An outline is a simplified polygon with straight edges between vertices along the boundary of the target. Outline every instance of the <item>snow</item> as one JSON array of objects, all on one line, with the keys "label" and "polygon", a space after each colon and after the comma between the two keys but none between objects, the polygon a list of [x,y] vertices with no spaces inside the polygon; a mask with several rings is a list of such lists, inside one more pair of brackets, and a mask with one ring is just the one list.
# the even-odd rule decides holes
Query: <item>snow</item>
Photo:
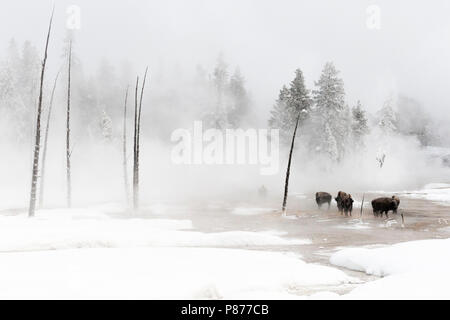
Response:
[{"label": "snow", "polygon": [[421,190],[412,191],[406,193],[406,196],[412,198],[424,199],[428,200],[444,205],[450,205],[450,184],[446,183],[431,183],[424,186]]},{"label": "snow", "polygon": [[120,211],[114,204],[80,209],[58,209],[37,211],[35,218],[27,218],[25,214],[0,217],[0,299],[201,299],[215,299],[219,298],[236,299],[298,299],[305,287],[334,286],[358,281],[336,268],[307,263],[302,260],[300,255],[291,253],[241,249],[247,246],[295,245],[308,244],[310,240],[285,238],[286,232],[279,230],[270,230],[261,232],[237,231],[214,233],[195,232],[191,221],[187,220],[128,218],[114,218],[105,213]]},{"label": "snow", "polygon": [[344,224],[342,224],[335,226],[335,228],[344,229],[349,229],[360,230],[369,229],[371,228],[369,224],[369,223],[364,222],[359,219],[353,219],[351,220],[350,220]]},{"label": "snow", "polygon": [[337,269],[305,263],[294,255],[270,252],[233,249],[181,248],[133,248],[131,249],[82,249],[0,254],[0,282],[2,286],[0,298],[51,299],[93,299],[97,298],[112,299],[138,299],[231,298],[242,297],[253,298],[257,297],[274,298],[294,297],[291,292],[302,286],[321,285],[335,285],[352,281],[352,279]]},{"label": "snow", "polygon": [[[176,246],[231,247],[264,246],[285,245],[299,245],[312,243],[309,239],[289,239],[280,237],[275,231],[269,232],[234,231],[213,233],[205,233],[192,231],[192,222],[188,220],[127,218],[111,218],[100,211],[98,207],[84,209],[65,209],[43,210],[38,211],[35,218],[30,219],[24,215],[0,217],[0,251],[5,252],[17,251],[83,248],[141,247],[150,246]],[[111,210],[111,206],[106,209]]]},{"label": "snow", "polygon": [[241,207],[237,207],[231,211],[232,214],[237,215],[244,215],[249,216],[265,214],[271,213],[276,211],[275,209],[267,208],[253,208]]},{"label": "snow", "polygon": [[450,265],[450,239],[438,240],[428,240],[412,241],[379,248],[350,248],[339,251],[331,256],[330,260],[331,264],[353,270],[362,271],[368,274],[383,277],[382,279],[366,283],[358,287],[344,298],[391,299],[450,299],[450,294],[448,290],[450,283],[450,276],[448,272]]},{"label": "snow", "polygon": [[[292,239],[285,230],[245,231],[234,231],[207,233],[196,231],[192,221],[160,218],[125,217],[117,214],[124,209],[114,203],[86,208],[39,210],[33,219],[27,218],[25,214],[0,216],[0,299],[22,298],[27,299],[253,299],[366,299],[430,298],[449,299],[450,240],[424,240],[400,243],[390,246],[374,246],[359,248],[341,248],[329,258],[333,267],[303,262],[301,255],[290,252],[290,248],[313,243],[308,239]],[[334,266],[350,269],[383,278],[364,283]],[[340,228],[367,229],[368,224],[354,217],[345,222]],[[335,289],[353,289],[349,293],[341,295],[334,294]],[[271,246],[283,246],[284,251],[269,251]]]},{"label": "snow", "polygon": [[425,184],[424,189],[433,189],[446,188],[450,188],[450,184],[446,183],[430,183],[426,185]]}]

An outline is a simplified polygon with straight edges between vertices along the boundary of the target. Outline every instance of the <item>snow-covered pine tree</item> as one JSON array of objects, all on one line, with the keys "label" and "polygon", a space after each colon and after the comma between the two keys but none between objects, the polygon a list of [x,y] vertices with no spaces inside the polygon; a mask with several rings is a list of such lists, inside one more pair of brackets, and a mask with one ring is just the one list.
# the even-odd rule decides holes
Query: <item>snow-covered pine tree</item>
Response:
[{"label": "snow-covered pine tree", "polygon": [[269,127],[281,130],[280,131],[281,139],[283,143],[289,143],[292,138],[292,132],[296,124],[298,115],[300,114],[299,125],[301,126],[309,115],[311,106],[311,100],[309,92],[306,88],[302,71],[298,68],[295,72],[295,77],[291,82],[289,88],[285,86],[280,90],[279,96],[271,112],[271,116],[269,120]]},{"label": "snow-covered pine tree", "polygon": [[[316,149],[326,154],[330,155],[330,159],[338,161],[344,157],[348,143],[350,132],[350,128],[349,124],[350,118],[350,112],[348,107],[345,103],[345,94],[343,81],[339,76],[339,72],[331,62],[326,62],[320,78],[315,84],[317,89],[313,91],[315,104],[314,113],[315,120],[318,126],[316,133],[315,143]],[[335,142],[337,150],[337,157],[334,156],[335,151],[327,148],[334,148]],[[333,139],[334,143],[329,143]],[[327,129],[330,132],[327,134]]]},{"label": "snow-covered pine tree", "polygon": [[297,116],[300,115],[299,122],[301,125],[308,116],[312,102],[309,94],[309,90],[307,90],[304,81],[303,73],[300,69],[296,69],[295,74],[296,74],[294,80],[290,84],[288,101],[289,113],[292,120],[292,125],[295,125]]},{"label": "snow-covered pine tree", "polygon": [[243,118],[248,114],[249,108],[249,100],[247,92],[245,86],[245,82],[244,78],[241,73],[239,68],[236,68],[235,73],[230,77],[228,92],[229,90],[230,105],[228,109],[228,119],[230,123],[233,127],[237,127],[241,123]]},{"label": "snow-covered pine tree", "polygon": [[438,137],[435,124],[427,111],[421,104],[421,103],[413,98],[405,96],[399,96],[396,105],[396,115],[398,132],[405,135],[415,135],[422,145],[426,146],[434,144],[438,142]]},{"label": "snow-covered pine tree", "polygon": [[353,140],[358,146],[362,146],[364,143],[364,136],[369,133],[368,121],[365,110],[363,109],[360,101],[358,99],[356,106],[352,108],[352,134]]},{"label": "snow-covered pine tree", "polygon": [[392,99],[388,99],[384,104],[383,108],[378,112],[379,122],[378,120],[378,125],[384,134],[388,135],[393,133],[397,131],[397,121],[395,111],[394,113],[393,103]]},{"label": "snow-covered pine tree", "polygon": [[289,90],[286,86],[282,86],[284,87],[280,90],[278,98],[271,112],[271,116],[269,120],[269,126],[272,128],[282,129],[289,125],[290,125],[290,120],[291,118],[288,110]]},{"label": "snow-covered pine tree", "polygon": [[33,134],[35,127],[36,109],[36,105],[39,86],[39,77],[41,65],[41,60],[35,47],[28,41],[24,43],[21,51],[15,40],[11,39],[6,54],[6,61],[0,65],[0,101],[10,119],[9,123],[14,129],[12,135],[15,140],[19,142],[29,141]]},{"label": "snow-covered pine tree", "polygon": [[325,125],[323,133],[323,150],[332,161],[338,161],[339,157],[338,145],[331,129],[330,123],[326,122]]},{"label": "snow-covered pine tree", "polygon": [[228,126],[227,113],[225,109],[225,94],[229,75],[228,74],[228,67],[224,60],[222,55],[220,55],[217,61],[217,63],[213,72],[213,79],[212,79],[216,92],[216,102],[215,111],[213,115],[211,115],[211,126],[218,128],[224,128]]}]

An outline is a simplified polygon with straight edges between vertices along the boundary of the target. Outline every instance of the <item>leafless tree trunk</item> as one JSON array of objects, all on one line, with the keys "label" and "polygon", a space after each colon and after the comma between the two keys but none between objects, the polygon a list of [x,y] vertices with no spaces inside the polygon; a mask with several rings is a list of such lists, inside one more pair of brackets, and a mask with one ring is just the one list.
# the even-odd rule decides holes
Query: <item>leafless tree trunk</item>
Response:
[{"label": "leafless tree trunk", "polygon": [[134,121],[133,154],[133,206],[136,211],[138,207],[138,191],[137,170],[137,141],[138,123],[137,125],[138,119],[138,93],[139,79],[139,75],[136,80],[135,95],[135,104]]},{"label": "leafless tree trunk", "polygon": [[293,151],[295,143],[295,139],[298,126],[300,117],[300,114],[299,114],[296,121],[296,125],[294,131],[291,144],[289,156],[287,169],[286,174],[285,185],[283,201],[282,208],[282,214],[286,216],[286,208],[288,192],[289,179],[290,175],[290,170],[292,158]]},{"label": "leafless tree trunk", "polygon": [[142,107],[143,95],[145,87],[146,79],[148,70],[147,66],[144,76],[141,91],[139,103],[139,108],[137,100],[138,92],[139,77],[137,78],[135,96],[135,125],[134,148],[134,159],[133,182],[133,191],[134,209],[138,211],[139,205],[139,166],[140,144],[140,130]]},{"label": "leafless tree trunk", "polygon": [[360,220],[362,217],[363,213],[363,209],[365,194],[363,194],[362,203],[361,201],[360,216]]},{"label": "leafless tree trunk", "polygon": [[50,122],[54,97],[56,87],[58,78],[60,73],[60,70],[56,75],[51,95],[48,112],[47,116],[47,120],[45,134],[43,149],[42,161],[41,174],[40,190],[39,199],[39,207],[43,209],[43,199],[45,183],[45,170],[46,160],[47,150],[49,131]]},{"label": "leafless tree trunk", "polygon": [[123,160],[124,182],[125,192],[127,204],[131,203],[130,202],[130,193],[128,180],[127,161],[127,148],[126,144],[127,140],[126,138],[127,124],[126,126],[127,120],[127,104],[129,87],[127,87],[125,98],[124,108],[123,127]]},{"label": "leafless tree trunk", "polygon": [[71,70],[72,48],[72,43],[71,40],[69,46],[68,69],[68,78],[67,97],[67,101],[66,124],[66,166],[67,188],[67,206],[70,208],[72,204],[72,200],[71,177],[71,164],[70,157],[71,159],[70,140],[70,111],[71,89]]},{"label": "leafless tree trunk", "polygon": [[43,97],[43,87],[48,48],[53,18],[54,12],[54,7],[52,13],[50,19],[46,41],[44,57],[42,64],[41,74],[40,79],[40,85],[38,103],[36,122],[36,130],[33,161],[32,174],[29,209],[28,213],[29,217],[33,217],[35,215],[36,201],[37,182],[38,178],[39,160],[40,150],[41,128],[42,101]]}]

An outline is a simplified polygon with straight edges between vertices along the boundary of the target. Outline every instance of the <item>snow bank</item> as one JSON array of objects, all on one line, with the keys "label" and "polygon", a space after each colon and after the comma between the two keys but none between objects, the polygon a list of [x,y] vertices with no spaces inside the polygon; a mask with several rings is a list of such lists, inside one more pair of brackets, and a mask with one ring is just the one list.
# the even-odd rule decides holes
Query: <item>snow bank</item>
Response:
[{"label": "snow bank", "polygon": [[449,299],[450,275],[448,271],[450,267],[450,239],[443,240],[426,240],[406,242],[386,247],[369,249],[365,248],[353,248],[341,250],[331,256],[330,261],[333,265],[339,266],[373,275],[385,277],[382,279],[367,283],[352,291],[347,297],[354,298],[385,299]]},{"label": "snow bank", "polygon": [[128,218],[111,218],[107,215],[94,209],[70,209],[58,210],[40,210],[34,219],[30,219],[23,215],[19,216],[0,216],[0,252],[81,248],[104,248],[127,247],[164,246],[241,247],[252,246],[299,245],[312,243],[308,240],[283,238],[276,234],[268,232],[231,231],[233,232],[206,233],[191,231],[193,227],[191,220],[148,219]]},{"label": "snow bank", "polygon": [[242,297],[253,299],[256,297],[270,299],[293,297],[296,290],[305,286],[328,285],[337,285],[354,281],[341,271],[334,268],[305,263],[292,254],[231,249],[183,248],[136,248],[132,249],[98,249],[68,250],[16,253],[0,253],[0,299],[18,298],[31,299],[190,299],[219,298],[232,299]]},{"label": "snow bank", "polygon": [[431,201],[436,202],[443,205],[450,205],[450,184],[444,183],[431,183],[426,185],[420,190],[408,192],[406,194],[407,197],[414,198],[423,199]]},{"label": "snow bank", "polygon": [[450,188],[450,184],[446,183],[430,183],[426,185],[425,185],[423,189],[433,189],[446,188]]}]

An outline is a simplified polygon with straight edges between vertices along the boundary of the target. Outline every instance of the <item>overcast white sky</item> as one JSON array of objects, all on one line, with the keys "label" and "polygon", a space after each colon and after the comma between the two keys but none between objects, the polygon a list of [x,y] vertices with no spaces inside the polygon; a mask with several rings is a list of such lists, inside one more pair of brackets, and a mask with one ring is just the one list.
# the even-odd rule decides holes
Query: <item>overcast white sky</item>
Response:
[{"label": "overcast white sky", "polygon": [[[170,0],[166,1],[122,0],[62,0],[56,2],[56,13],[50,63],[60,56],[62,40],[65,34],[66,10],[69,5],[78,5],[81,10],[81,28],[77,33],[77,53],[88,68],[95,68],[101,58],[106,57],[115,65],[125,58],[140,68],[148,64],[154,70],[160,62],[168,69],[177,64],[185,71],[193,70],[198,62],[210,69],[221,51],[230,65],[238,64],[245,75],[257,105],[265,110],[270,108],[281,86],[292,79],[295,68],[300,67],[304,72],[309,88],[318,79],[323,64],[329,60],[334,61],[345,82],[348,102],[352,106],[358,98],[373,112],[391,92],[399,92],[416,98],[436,114],[446,114],[450,99],[448,87],[450,82],[450,1],[443,0],[423,1],[375,1],[353,0],[340,1],[326,0],[312,1],[290,0]],[[42,50],[52,0],[2,0],[0,12],[0,48],[3,53],[11,36],[19,41],[30,40]],[[369,5],[378,5],[381,11],[380,30],[369,29],[366,25],[368,17],[366,10]]]}]

